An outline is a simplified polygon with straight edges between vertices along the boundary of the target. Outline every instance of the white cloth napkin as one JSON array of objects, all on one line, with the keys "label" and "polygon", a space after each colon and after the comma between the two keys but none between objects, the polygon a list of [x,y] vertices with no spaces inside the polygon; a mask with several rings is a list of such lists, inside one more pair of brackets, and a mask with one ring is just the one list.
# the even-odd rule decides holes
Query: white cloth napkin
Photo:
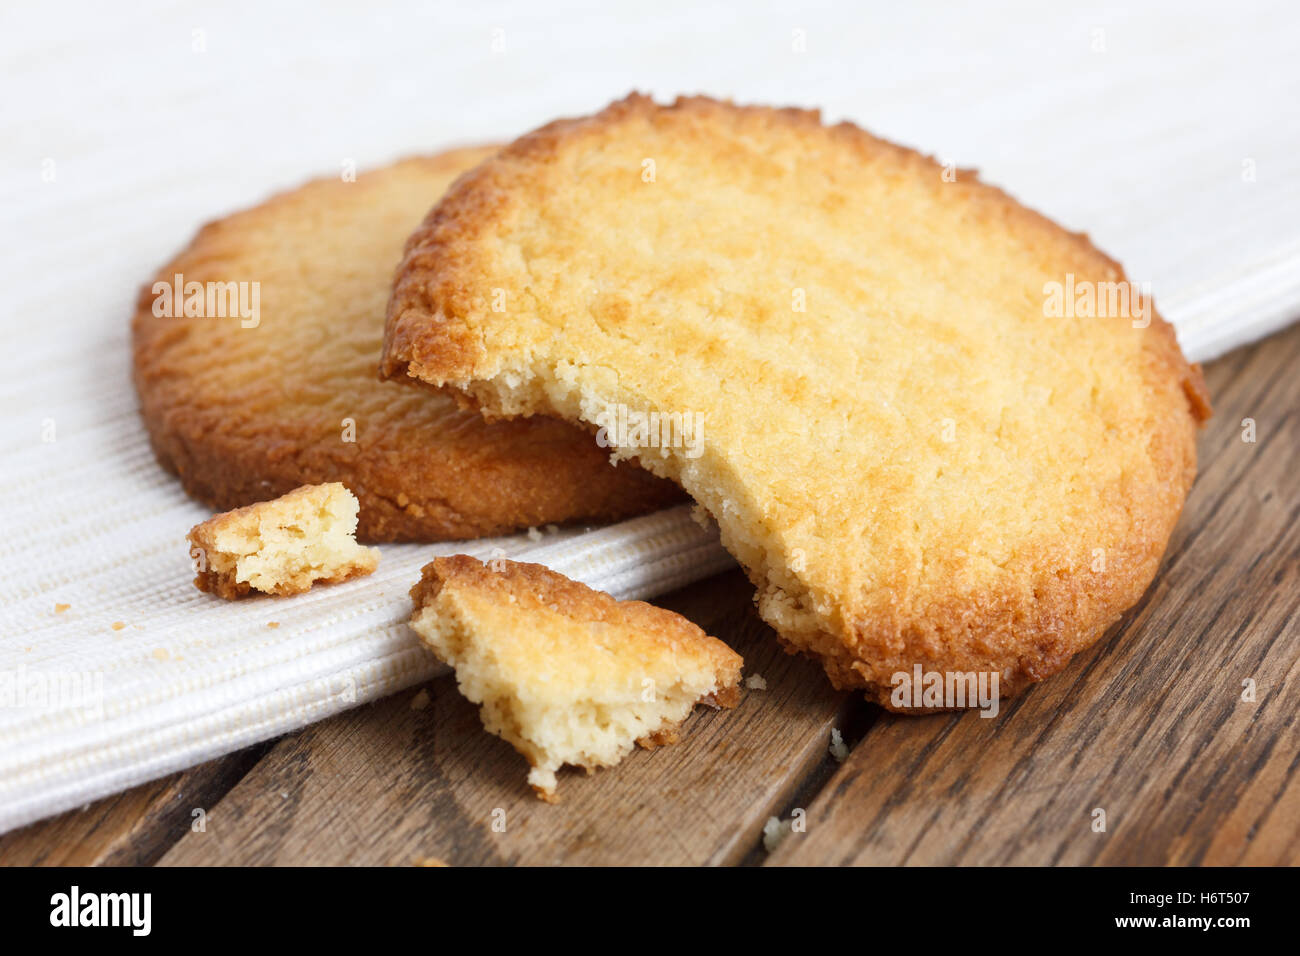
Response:
[{"label": "white cloth napkin", "polygon": [[815,104],[962,166],[975,166],[1033,206],[1092,236],[1153,291],[1191,358],[1207,359],[1277,328],[1300,313],[1300,143],[1291,117],[1300,98],[1300,68],[1288,47],[1300,21],[1293,5],[1238,3],[1225,26],[1213,4],[1156,3],[1136,13],[1000,3],[930,15],[915,4],[801,13],[793,21],[779,5],[754,4],[744,15],[686,0],[630,6],[614,20],[582,21],[571,6],[426,10],[416,3],[379,17],[336,2],[305,23],[244,0],[209,9],[149,1],[128,16],[98,4],[66,17],[45,4],[6,9],[0,42],[9,90],[0,130],[0,191],[13,237],[0,261],[0,411],[0,832],[294,729],[428,678],[438,667],[406,627],[408,589],[431,557],[462,550],[535,560],[621,597],[648,597],[722,570],[731,561],[683,507],[615,526],[444,546],[385,546],[375,576],[292,599],[222,603],[193,589],[184,532],[208,515],[155,466],[130,391],[127,321],[136,286],[204,220],[305,177],[457,142],[502,140],[557,115],[589,111],[637,86],[664,95],[702,90],[747,101]]}]

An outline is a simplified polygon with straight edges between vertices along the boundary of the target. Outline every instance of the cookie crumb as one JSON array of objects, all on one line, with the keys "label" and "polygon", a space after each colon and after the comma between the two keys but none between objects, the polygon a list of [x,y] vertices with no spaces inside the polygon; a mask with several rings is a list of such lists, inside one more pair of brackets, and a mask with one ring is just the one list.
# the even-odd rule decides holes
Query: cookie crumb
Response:
[{"label": "cookie crumb", "polygon": [[302,486],[272,501],[264,501],[215,516],[191,529],[188,541],[206,555],[207,564],[194,580],[195,587],[228,600],[243,597],[255,591],[284,596],[303,593],[317,583],[337,583],[374,572],[379,559],[379,550],[358,545],[355,539],[359,505],[356,497],[340,482]]},{"label": "cookie crumb", "polygon": [[56,603],[54,607],[55,614],[62,614],[70,609],[71,605],[66,603]]},{"label": "cookie crumb", "polygon": [[776,817],[770,817],[764,824],[762,834],[762,843],[766,852],[771,853],[775,851],[784,840],[792,831],[792,821],[783,821]]},{"label": "cookie crumb", "polygon": [[744,682],[747,689],[761,691],[766,690],[768,685],[762,675],[754,673],[746,678]]},{"label": "cookie crumb", "polygon": [[119,621],[115,621],[111,626],[114,631],[118,631],[123,630],[127,626],[125,622]]},{"label": "cookie crumb", "polygon": [[536,527],[530,526],[527,530],[527,535],[530,540],[535,542],[542,540],[542,534]]},{"label": "cookie crumb", "polygon": [[[460,693],[479,704],[485,725],[525,755],[532,766],[527,779],[542,800],[555,801],[559,769],[566,764],[592,771],[616,764],[638,747],[649,750],[678,740],[678,727],[699,703],[728,709],[738,704],[742,658],[678,614],[640,602],[622,602],[541,566],[500,559],[494,569],[465,554],[438,558],[425,567],[411,594],[415,609],[410,625],[436,655],[454,668]],[[623,692],[629,686],[643,691],[632,696]],[[600,667],[586,667],[593,658],[600,658]]]},{"label": "cookie crumb", "polygon": [[426,689],[422,689],[412,697],[409,705],[411,710],[416,711],[421,711],[427,708],[430,702],[430,697]]},{"label": "cookie crumb", "polygon": [[697,503],[692,506],[690,513],[690,517],[700,527],[707,532],[711,532],[715,531],[717,527],[716,523],[709,512],[701,505]]},{"label": "cookie crumb", "polygon": [[435,857],[421,857],[414,860],[412,865],[422,867],[448,867],[451,865],[440,859]]},{"label": "cookie crumb", "polygon": [[829,753],[838,762],[843,763],[849,754],[849,749],[844,742],[841,732],[836,728],[832,728],[830,735]]},{"label": "cookie crumb", "polygon": [[280,626],[280,622],[276,621],[270,621],[272,622],[267,622],[266,627],[270,629],[275,629]]}]

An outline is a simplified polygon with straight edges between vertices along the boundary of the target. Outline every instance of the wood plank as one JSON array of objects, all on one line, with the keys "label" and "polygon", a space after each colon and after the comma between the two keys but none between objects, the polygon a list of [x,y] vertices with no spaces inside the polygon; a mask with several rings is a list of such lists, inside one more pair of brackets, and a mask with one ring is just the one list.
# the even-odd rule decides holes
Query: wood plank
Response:
[{"label": "wood plank", "polygon": [[[916,718],[882,715],[808,809],[807,831],[791,835],[767,861],[772,864],[1300,864],[1300,624],[1300,374],[1300,327],[1295,327],[1207,369],[1217,412],[1199,443],[1202,470],[1161,572],[1144,600],[1110,635],[1061,674],[1006,705],[995,720],[969,713]],[[1241,441],[1246,417],[1256,419],[1256,443]],[[1094,808],[1107,811],[1106,832],[1092,831]],[[1257,682],[1257,701],[1242,701],[1245,679]]]},{"label": "wood plank", "polygon": [[[559,806],[540,802],[525,784],[526,764],[508,745],[483,731],[475,708],[459,695],[451,678],[438,679],[425,687],[432,701],[425,709],[412,709],[414,690],[345,714],[285,739],[212,810],[206,834],[186,833],[163,860],[163,864],[408,864],[430,857],[452,864],[695,864],[736,862],[756,844],[764,821],[794,795],[802,779],[827,760],[827,739],[847,696],[831,692],[816,665],[785,655],[752,608],[752,588],[738,571],[691,586],[662,601],[735,647],[746,659],[745,674],[761,673],[769,685],[765,691],[750,690],[735,711],[714,713],[701,708],[688,722],[681,743],[652,752],[638,751],[618,766],[587,777],[572,771],[561,773]],[[494,813],[504,812],[505,832],[493,832]]]},{"label": "wood plank", "polygon": [[268,742],[99,800],[90,805],[0,836],[0,866],[137,866],[154,864],[195,823],[194,809],[209,810],[272,747]]}]

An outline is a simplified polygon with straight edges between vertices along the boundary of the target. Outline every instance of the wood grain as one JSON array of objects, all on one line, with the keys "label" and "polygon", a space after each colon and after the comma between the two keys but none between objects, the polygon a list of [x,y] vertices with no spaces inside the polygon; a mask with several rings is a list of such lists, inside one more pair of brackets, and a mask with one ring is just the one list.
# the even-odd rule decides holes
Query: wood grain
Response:
[{"label": "wood grain", "polygon": [[[919,718],[882,715],[808,809],[807,831],[788,838],[768,862],[778,864],[1300,864],[1300,735],[1296,729],[1300,700],[1300,400],[1300,330],[1299,326],[1209,368],[1217,414],[1200,440],[1201,472],[1160,574],[1141,604],[1093,650],[1077,658],[1066,671],[1006,705],[995,720],[970,713]],[[1243,419],[1255,419],[1256,442],[1243,441]],[[1106,811],[1106,832],[1093,832],[1093,811]],[[1256,683],[1256,701],[1243,701],[1243,680]]]},{"label": "wood grain", "polygon": [[[452,864],[710,864],[736,862],[755,845],[763,823],[827,757],[827,739],[846,697],[830,691],[815,665],[783,654],[752,610],[751,587],[737,571],[685,589],[664,602],[736,648],[746,659],[745,674],[762,674],[767,690],[749,690],[734,711],[711,712],[701,708],[687,721],[681,743],[652,752],[638,751],[616,767],[587,776],[569,770],[560,774],[560,805],[541,803],[525,784],[527,764],[510,746],[483,731],[476,709],[459,695],[450,676],[425,687],[431,701],[425,709],[412,709],[414,690],[322,723],[278,745],[210,814],[207,833],[186,833],[164,859],[163,864],[407,864],[431,857]],[[504,819],[504,833],[492,828]]]}]

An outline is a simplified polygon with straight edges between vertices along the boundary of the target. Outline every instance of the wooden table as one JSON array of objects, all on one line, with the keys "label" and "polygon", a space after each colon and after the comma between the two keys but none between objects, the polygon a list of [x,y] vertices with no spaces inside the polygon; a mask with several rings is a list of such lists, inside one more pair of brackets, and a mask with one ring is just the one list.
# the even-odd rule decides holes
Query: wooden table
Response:
[{"label": "wooden table", "polygon": [[[899,718],[831,688],[813,663],[784,655],[752,607],[750,587],[737,571],[699,583],[662,600],[737,648],[766,683],[730,713],[697,712],[679,745],[634,755],[612,771],[562,774],[558,807],[537,801],[525,784],[525,764],[509,746],[482,731],[475,711],[447,677],[258,746],[0,837],[0,861],[12,864],[403,864],[435,860],[453,864],[1300,864],[1300,415],[1300,325],[1272,338],[1213,363],[1206,371],[1217,412],[1200,439],[1201,473],[1156,582],[1124,621],[1059,675],[1004,706],[996,720],[975,713]],[[771,816],[802,822],[771,854],[762,847],[762,827]],[[841,764],[827,750],[833,727],[852,750]],[[1245,441],[1245,418],[1254,421],[1254,442]],[[1243,700],[1247,680],[1254,683],[1254,700]],[[1104,833],[1093,825],[1105,811]]]}]

